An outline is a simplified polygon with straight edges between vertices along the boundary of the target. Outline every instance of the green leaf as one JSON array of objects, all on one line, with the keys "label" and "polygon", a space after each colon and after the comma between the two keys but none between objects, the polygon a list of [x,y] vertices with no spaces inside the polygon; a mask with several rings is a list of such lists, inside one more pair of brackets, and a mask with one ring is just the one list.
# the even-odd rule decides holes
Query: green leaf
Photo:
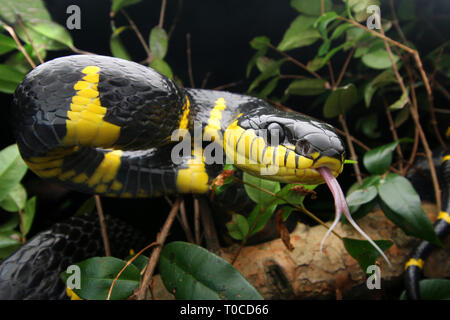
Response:
[{"label": "green leaf", "polygon": [[402,108],[404,109],[400,109],[400,110],[396,115],[394,120],[394,124],[396,128],[397,128],[403,124],[409,117],[410,113],[408,108]]},{"label": "green leaf", "polygon": [[190,300],[214,300],[218,299],[235,300],[262,300],[261,295],[257,291],[230,263],[218,256],[199,246],[192,244],[178,241],[167,244],[163,247],[160,258],[159,265],[160,274],[164,284],[168,291],[172,293],[177,299]]},{"label": "green leaf", "polygon": [[330,38],[330,40],[334,40],[339,38],[342,34],[350,28],[353,26],[349,23],[344,23],[340,25],[333,31],[333,32]]},{"label": "green leaf", "polygon": [[[450,279],[424,279],[419,282],[419,289],[421,300],[450,300]],[[400,297],[400,300],[405,300],[407,299],[405,290],[403,291]]]},{"label": "green leaf", "polygon": [[274,213],[277,206],[276,200],[267,204],[259,203],[257,204],[250,214],[248,218],[248,222],[249,228],[252,228],[250,235],[251,236],[263,229],[266,224],[270,219]]},{"label": "green leaf", "polygon": [[121,9],[138,3],[142,0],[112,0],[112,5],[111,10],[114,14],[118,12]]},{"label": "green leaf", "polygon": [[262,49],[260,50],[254,54],[247,65],[246,72],[246,77],[248,78],[253,68],[257,63],[257,61],[265,55],[267,51],[267,49]]},{"label": "green leaf", "polygon": [[356,190],[350,194],[346,197],[348,205],[351,206],[359,206],[363,204],[367,203],[371,201],[377,196],[378,192],[377,193],[377,188],[373,186],[370,186],[366,188],[361,188]]},{"label": "green leaf", "polygon": [[11,212],[17,212],[25,208],[25,206],[27,198],[27,193],[24,187],[19,183],[9,193],[0,203],[0,207],[1,207],[5,210]]},{"label": "green leaf", "polygon": [[25,75],[24,73],[20,72],[13,68],[7,65],[0,64],[0,91],[9,94],[15,93],[14,92],[18,84],[24,79]]},{"label": "green leaf", "polygon": [[[127,262],[113,257],[93,257],[76,264],[80,269],[80,289],[75,288],[71,289],[81,298],[87,300],[105,300],[113,281],[117,275]],[[140,274],[138,269],[131,263],[123,272],[115,283],[111,296],[111,300],[127,299],[139,285],[140,281]],[[61,276],[65,284],[70,275],[63,271]]]},{"label": "green leaf", "polygon": [[349,84],[345,86],[338,88],[329,95],[326,101],[324,106],[323,113],[326,118],[332,118],[345,113],[357,102],[358,96],[357,90],[354,84]]},{"label": "green leaf", "polygon": [[13,213],[15,214],[11,214],[7,221],[0,225],[0,233],[4,231],[9,231],[14,229],[18,226],[20,221],[19,216],[17,213]]},{"label": "green leaf", "polygon": [[[69,33],[65,28],[58,24],[52,21],[40,21],[36,23],[24,23],[26,29],[29,36],[32,40],[36,48],[40,49],[53,50],[60,50],[74,47],[72,38]],[[29,44],[32,43],[21,28],[17,28],[16,31],[18,36],[24,41]]]},{"label": "green leaf", "polygon": [[151,30],[149,42],[149,46],[150,50],[155,58],[159,59],[163,59],[165,56],[167,52],[168,46],[168,36],[166,32],[163,28],[156,26]]},{"label": "green leaf", "polygon": [[21,238],[20,233],[17,232],[12,230],[7,230],[0,232],[0,259],[6,258],[7,257],[21,246],[21,242],[20,240]]},{"label": "green leaf", "polygon": [[262,50],[267,48],[270,44],[270,39],[266,36],[260,36],[253,38],[250,42],[251,47],[257,50]]},{"label": "green leaf", "polygon": [[[278,182],[260,178],[244,172],[243,175],[243,179],[244,183],[248,183],[249,183],[258,187],[266,190],[273,193],[277,193],[280,189],[280,183]],[[272,200],[273,198],[271,195],[258,189],[248,185],[244,184],[244,187],[248,195],[254,202],[259,203],[266,203]]]},{"label": "green leaf", "polygon": [[376,113],[371,113],[366,116],[359,118],[356,123],[356,127],[362,131],[367,137],[374,139],[378,138],[382,135],[380,131],[376,131],[378,127],[378,114]]},{"label": "green leaf", "polygon": [[[294,8],[300,12],[303,13],[314,16],[318,16],[321,15],[321,1],[315,0],[291,0],[290,4]],[[325,12],[330,11],[332,7],[332,3],[331,0],[325,0],[324,3]]]},{"label": "green leaf", "polygon": [[347,44],[348,43],[344,43],[334,48],[327,53],[325,57],[316,57],[307,64],[307,68],[312,71],[316,71],[322,68],[335,54],[343,49],[344,49]]},{"label": "green leaf", "polygon": [[9,146],[1,151],[0,152],[0,201],[2,201],[14,188],[21,180],[27,171],[27,167],[20,156],[19,151],[16,144]]},{"label": "green leaf", "polygon": [[25,236],[29,231],[33,222],[35,214],[36,202],[36,197],[31,197],[26,203],[22,218],[23,220],[24,232]]},{"label": "green leaf", "polygon": [[151,68],[155,69],[155,70],[171,79],[173,79],[173,73],[171,68],[170,67],[164,60],[155,58],[156,59],[153,59],[150,65]]},{"label": "green leaf", "polygon": [[328,81],[321,79],[317,79],[304,79],[296,80],[292,81],[286,90],[285,89],[285,94],[290,94],[304,96],[309,96],[318,95],[324,92],[328,89],[326,86]]},{"label": "green leaf", "polygon": [[[347,238],[343,238],[343,242],[345,247],[347,251],[351,256],[357,260],[362,270],[365,272],[370,265],[375,265],[375,260],[381,255],[368,241],[364,240],[360,240]],[[386,240],[375,240],[374,242],[379,246],[381,250],[385,251],[390,248],[393,244],[393,242]]]},{"label": "green leaf", "polygon": [[310,45],[317,41],[320,37],[319,32],[312,27],[316,19],[313,17],[303,15],[299,15],[291,24],[289,28],[286,31],[281,41],[278,46],[278,49],[282,51],[286,51]]},{"label": "green leaf", "polygon": [[[392,67],[392,65],[388,52],[384,49],[376,49],[378,50],[370,51],[362,57],[362,60],[365,65],[371,68],[376,69],[386,69]],[[392,54],[394,62],[395,63],[399,62],[399,57],[393,53]]]},{"label": "green leaf", "polygon": [[406,142],[411,142],[411,139],[407,138],[403,138],[398,140],[371,150],[365,153],[363,159],[363,163],[365,167],[370,173],[375,174],[382,174],[388,170],[392,162],[392,154],[395,149],[399,143]]},{"label": "green leaf", "polygon": [[128,52],[122,43],[122,42],[119,35],[128,28],[124,26],[122,26],[116,29],[115,29],[110,39],[110,46],[111,52],[113,55],[115,57],[127,60],[132,60]]},{"label": "green leaf", "polygon": [[387,217],[403,230],[406,234],[418,237],[440,246],[441,243],[436,234],[431,223],[421,206],[420,198],[409,181],[405,178],[397,174],[389,173],[386,178],[381,180],[379,185],[377,186],[380,199],[379,203],[381,208]]},{"label": "green leaf", "polygon": [[247,235],[249,231],[249,226],[246,218],[243,216],[239,214],[233,214],[232,216],[232,220],[226,224],[227,229],[230,235],[233,239],[239,240],[243,240]]},{"label": "green leaf", "polygon": [[408,98],[409,92],[409,88],[408,86],[404,92],[403,92],[401,96],[396,102],[389,106],[389,109],[392,110],[396,110],[401,109],[408,103],[409,99]]},{"label": "green leaf", "polygon": [[79,207],[74,215],[75,216],[80,216],[86,214],[91,214],[94,210],[96,206],[96,204],[94,196],[93,196],[88,199]]},{"label": "green leaf", "polygon": [[0,33],[0,55],[14,50],[18,47],[17,46],[14,40],[10,37]]},{"label": "green leaf", "polygon": [[277,61],[271,60],[273,59],[268,59],[264,57],[260,57],[257,61],[256,63],[261,72],[250,85],[248,92],[251,92],[263,81],[279,74],[280,72],[280,66],[287,60],[283,59]]},{"label": "green leaf", "polygon": [[[303,202],[305,198],[305,195],[298,191],[292,189],[295,187],[299,187],[303,188],[306,192],[309,190],[314,190],[317,186],[318,185],[314,185],[292,184],[286,184],[281,190],[276,193],[276,195],[286,200],[288,204],[299,205],[303,205]],[[282,204],[287,203],[278,199],[273,200],[278,204]]]},{"label": "green leaf", "polygon": [[256,96],[263,99],[271,94],[278,84],[279,79],[278,77],[274,77],[274,78],[270,80],[262,90]]},{"label": "green leaf", "polygon": [[0,0],[0,16],[7,24],[11,25],[15,25],[17,22],[18,13],[24,22],[37,23],[43,20],[50,21],[51,17],[46,8],[42,0],[38,0]]},{"label": "green leaf", "polygon": [[365,102],[367,107],[369,107],[373,96],[376,91],[380,88],[390,84],[397,83],[397,81],[394,73],[392,69],[391,69],[384,71],[374,78],[365,88],[364,92],[364,96]]},{"label": "green leaf", "polygon": [[[148,264],[149,258],[144,255],[140,254],[135,260],[133,260],[132,264],[138,268],[139,272],[142,272],[147,265]],[[136,255],[130,255],[124,260],[128,261]]]},{"label": "green leaf", "polygon": [[337,13],[333,12],[326,12],[326,13],[320,16],[313,24],[314,28],[317,28],[324,39],[328,39],[327,32],[327,27],[330,22],[334,21],[338,17]]},{"label": "green leaf", "polygon": [[371,14],[367,12],[367,8],[372,5],[375,5],[380,6],[380,1],[378,0],[348,0],[348,4],[351,9],[354,13],[354,19],[360,22],[367,20],[368,18]]}]

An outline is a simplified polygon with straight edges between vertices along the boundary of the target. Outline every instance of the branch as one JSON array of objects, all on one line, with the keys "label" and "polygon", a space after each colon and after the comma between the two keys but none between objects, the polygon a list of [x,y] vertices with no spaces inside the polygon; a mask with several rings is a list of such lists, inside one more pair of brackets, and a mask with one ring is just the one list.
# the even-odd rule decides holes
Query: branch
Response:
[{"label": "branch", "polygon": [[158,246],[154,249],[146,267],[142,282],[139,287],[134,294],[137,300],[144,300],[146,296],[146,292],[151,280],[159,258],[162,248],[167,237],[174,220],[179,209],[182,198],[177,198],[160,232],[157,236],[157,240]]},{"label": "branch", "polygon": [[105,220],[101,203],[100,196],[96,194],[95,196],[94,194],[97,209],[97,213],[98,213],[101,230],[102,237],[105,250],[105,255],[107,256],[111,256],[111,252],[107,232]]}]

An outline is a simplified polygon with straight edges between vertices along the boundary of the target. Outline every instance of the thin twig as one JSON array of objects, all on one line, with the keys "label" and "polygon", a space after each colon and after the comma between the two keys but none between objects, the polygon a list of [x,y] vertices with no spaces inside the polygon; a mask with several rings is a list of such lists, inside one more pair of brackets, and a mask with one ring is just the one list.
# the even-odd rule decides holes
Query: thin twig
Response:
[{"label": "thin twig", "polygon": [[200,88],[204,89],[205,88],[210,76],[211,76],[211,72],[207,72],[203,80],[202,81]]},{"label": "thin twig", "polygon": [[196,244],[200,245],[201,240],[200,237],[200,215],[199,202],[198,198],[194,197],[194,215],[195,241]]},{"label": "thin twig", "polygon": [[304,70],[311,74],[315,77],[319,79],[323,79],[322,78],[318,73],[307,68],[307,66],[302,63],[291,56],[280,50],[276,47],[270,44],[269,43],[269,48],[270,48],[286,58],[290,61]]},{"label": "thin twig", "polygon": [[183,0],[178,0],[178,4],[176,13],[168,32],[168,38],[170,39],[177,25],[181,15],[183,4]]},{"label": "thin twig", "polygon": [[[391,113],[385,99],[384,100],[385,106],[385,110],[389,123],[390,127],[389,127],[393,137],[394,141],[398,141],[399,139]],[[400,160],[399,163],[399,168],[403,173],[403,164],[404,158],[400,145],[401,144],[397,144],[396,149],[397,152]]]},{"label": "thin twig", "polygon": [[[358,158],[354,148],[352,140],[351,141],[349,130],[346,123],[344,115],[340,114],[339,116],[339,120],[344,130],[345,135],[350,152],[351,156],[351,160],[358,161]],[[356,176],[359,185],[362,185],[362,179],[361,172],[360,170],[357,162],[353,163],[353,165]]]},{"label": "thin twig", "polygon": [[192,66],[191,55],[191,38],[190,33],[188,33],[186,34],[187,46],[187,53],[188,71],[189,75],[190,85],[192,88],[195,88],[195,84],[193,76]]},{"label": "thin twig", "polygon": [[99,218],[99,219],[101,230],[102,237],[105,250],[105,255],[107,256],[111,256],[111,252],[108,238],[105,220],[101,203],[100,196],[96,194],[97,195],[94,195],[96,203],[97,211]]},{"label": "thin twig", "polygon": [[150,62],[153,60],[153,56],[147,43],[143,37],[143,36],[132,19],[131,19],[125,11],[126,10],[121,9],[121,13],[125,16],[128,22],[138,38],[147,55],[147,59],[149,63]]},{"label": "thin twig", "polygon": [[19,214],[20,227],[21,237],[21,241],[23,245],[26,242],[25,231],[24,223],[23,218],[23,211],[21,210],[19,210],[18,214]]},{"label": "thin twig", "polygon": [[25,57],[27,61],[33,69],[37,66],[28,54],[23,46],[19,40],[13,28],[7,25],[4,25],[4,27],[14,40],[18,48]]},{"label": "thin twig", "polygon": [[322,16],[325,12],[325,0],[321,0],[321,14]]},{"label": "thin twig", "polygon": [[170,229],[177,214],[182,198],[178,197],[176,200],[160,232],[157,236],[157,240],[158,246],[154,249],[146,267],[142,282],[137,290],[134,295],[137,300],[144,300],[146,296],[146,292],[151,280],[159,258],[162,248],[167,237],[169,233]]},{"label": "thin twig", "polygon": [[158,245],[158,242],[155,241],[145,247],[141,250],[134,256],[129,260],[127,262],[125,265],[116,276],[113,281],[108,292],[107,299],[105,300],[110,300],[113,287],[114,287],[116,282],[125,269],[136,259],[145,251],[150,248],[156,245]]},{"label": "thin twig", "polygon": [[18,16],[18,22],[20,26],[24,32],[25,35],[29,41],[37,57],[41,64],[44,63],[44,60],[43,60],[34,43],[34,42],[30,36],[24,25],[20,16]]},{"label": "thin twig", "polygon": [[405,44],[408,42],[400,26],[399,21],[397,17],[393,0],[390,0],[390,4],[391,12],[393,19],[392,23],[393,21],[394,26]]},{"label": "thin twig", "polygon": [[204,232],[206,248],[211,251],[216,253],[220,253],[221,249],[219,240],[212,215],[208,203],[204,197],[202,197],[199,199],[199,204],[201,209],[200,212],[201,220]]},{"label": "thin twig", "polygon": [[159,28],[163,28],[164,19],[166,6],[166,0],[162,0],[160,15],[159,24],[158,23]]},{"label": "thin twig", "polygon": [[337,87],[335,81],[333,68],[330,60],[328,60],[327,63],[328,68],[330,76],[330,80],[332,88],[336,89],[335,88]]},{"label": "thin twig", "polygon": [[187,240],[192,243],[194,243],[194,240],[191,229],[190,230],[189,224],[187,218],[185,206],[185,201],[183,200],[180,205],[180,219],[181,225],[186,235]]},{"label": "thin twig", "polygon": [[340,84],[343,79],[344,74],[348,67],[349,63],[350,62],[353,55],[355,51],[354,47],[350,52],[342,68],[338,78],[336,82],[335,87],[339,87]]},{"label": "thin twig", "polygon": [[222,90],[233,87],[239,84],[241,82],[239,81],[235,82],[233,82],[229,83],[219,86],[216,87],[211,90]]}]

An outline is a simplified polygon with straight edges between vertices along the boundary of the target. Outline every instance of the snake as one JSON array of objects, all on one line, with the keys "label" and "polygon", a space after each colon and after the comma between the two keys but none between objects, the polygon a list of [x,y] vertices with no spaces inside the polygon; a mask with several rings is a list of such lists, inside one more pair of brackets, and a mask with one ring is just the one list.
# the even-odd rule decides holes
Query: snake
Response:
[{"label": "snake", "polygon": [[[326,183],[333,194],[336,209],[334,221],[321,242],[321,251],[325,240],[344,214],[349,222],[372,244],[389,264],[389,260],[384,253],[356,223],[351,216],[343,193],[336,178],[343,171],[345,155],[344,143],[331,125],[303,114],[284,111],[257,97],[223,91],[180,87],[171,79],[146,66],[122,59],[97,55],[72,55],[51,60],[36,67],[25,78],[14,93],[13,121],[17,143],[22,157],[29,168],[40,177],[59,183],[72,190],[104,196],[125,198],[152,197],[174,194],[209,194],[210,184],[224,168],[225,164],[230,163],[243,172],[259,177],[284,183],[319,184]],[[3,278],[5,261],[0,268],[0,284],[8,279]],[[10,263],[7,271],[14,268],[15,263]]]}]

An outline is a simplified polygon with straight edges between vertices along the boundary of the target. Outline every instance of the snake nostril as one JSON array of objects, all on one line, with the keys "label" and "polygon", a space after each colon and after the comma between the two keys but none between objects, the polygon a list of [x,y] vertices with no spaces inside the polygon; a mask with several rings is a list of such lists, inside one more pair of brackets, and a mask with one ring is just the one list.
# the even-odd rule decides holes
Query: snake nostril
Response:
[{"label": "snake nostril", "polygon": [[296,144],[295,151],[297,154],[304,155],[308,155],[310,151],[311,146],[309,142],[308,141],[304,139],[299,139]]}]

